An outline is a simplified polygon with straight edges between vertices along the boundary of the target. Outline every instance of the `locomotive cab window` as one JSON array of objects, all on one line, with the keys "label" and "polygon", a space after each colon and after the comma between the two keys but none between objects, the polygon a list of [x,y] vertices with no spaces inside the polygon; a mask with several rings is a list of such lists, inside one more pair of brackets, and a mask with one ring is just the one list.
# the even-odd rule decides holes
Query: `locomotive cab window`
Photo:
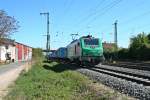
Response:
[{"label": "locomotive cab window", "polygon": [[87,45],[99,45],[99,43],[98,39],[84,39],[84,44]]},{"label": "locomotive cab window", "polygon": [[80,43],[78,41],[78,46],[80,46]]}]

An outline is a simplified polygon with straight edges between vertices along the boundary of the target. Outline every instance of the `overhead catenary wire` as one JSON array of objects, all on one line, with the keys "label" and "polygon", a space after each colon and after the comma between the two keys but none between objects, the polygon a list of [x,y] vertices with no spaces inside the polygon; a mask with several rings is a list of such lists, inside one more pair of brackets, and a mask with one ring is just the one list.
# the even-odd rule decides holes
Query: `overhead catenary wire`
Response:
[{"label": "overhead catenary wire", "polygon": [[66,8],[64,9],[64,13],[67,14],[70,9],[70,8],[72,5],[74,0],[68,0],[71,2],[68,2],[68,5],[66,1],[66,6],[67,4]]},{"label": "overhead catenary wire", "polygon": [[137,19],[149,14],[150,14],[150,11],[146,11],[148,12],[145,12],[141,14],[129,19],[125,21],[120,23],[120,24],[124,24],[131,23],[131,22],[136,20]]},{"label": "overhead catenary wire", "polygon": [[[126,24],[132,22],[133,20],[134,22],[136,18],[137,19],[146,15],[150,14],[150,11],[146,11],[148,12],[145,12],[132,18],[127,20],[123,22],[120,22],[120,26],[122,24]],[[87,22],[88,26],[90,22],[96,19],[96,17],[88,23]],[[120,0],[119,0],[118,3],[122,1]]]},{"label": "overhead catenary wire", "polygon": [[[126,31],[131,30],[132,32],[131,33],[133,34],[133,28],[135,33],[136,28],[137,29],[141,31],[139,33],[145,31],[143,29],[149,28],[150,27],[150,23],[140,26],[134,27],[131,28],[131,27],[125,30]],[[141,29],[142,29],[143,30],[141,30]]]},{"label": "overhead catenary wire", "polygon": [[[109,7],[105,8],[105,10],[104,11],[102,11],[100,13],[97,12],[94,15],[87,19],[91,19],[91,20],[88,20],[88,23],[89,23],[88,25],[93,22],[92,21],[94,21],[109,11],[109,10],[113,8],[113,7],[111,8],[110,6]],[[148,13],[147,12],[143,13],[143,15],[141,14],[141,15],[136,16],[126,21],[122,22],[119,23],[119,26],[120,24],[126,24],[126,23],[129,23],[135,20],[144,16],[144,15],[147,15],[149,12]],[[120,3],[122,0],[116,0],[116,3],[118,1]],[[114,7],[117,5],[118,3],[116,4],[114,3],[115,6]],[[86,19],[83,20],[87,21]],[[99,16],[99,17],[96,16]],[[83,22],[80,22],[83,23]],[[94,8],[93,8],[94,9]],[[107,9],[108,9],[108,10]],[[103,13],[104,13],[104,14]],[[92,19],[91,18],[92,18]],[[143,27],[144,28],[144,27]],[[103,33],[104,33],[104,32]]]},{"label": "overhead catenary wire", "polygon": [[[143,13],[128,20],[120,24],[126,23],[130,23],[131,22],[136,20],[134,19],[137,19],[146,15],[150,14],[150,11]],[[138,29],[144,28],[148,27],[146,26],[150,24],[147,24],[142,27],[138,27]]]},{"label": "overhead catenary wire", "polygon": [[[147,11],[141,14],[131,18],[125,21],[120,23],[120,25],[125,25],[137,20],[138,20],[138,19],[150,14],[150,11]],[[135,24],[132,28],[133,29],[134,27],[134,32],[136,28],[137,29],[139,30],[140,29],[144,29],[148,27],[149,27],[150,23],[140,26],[138,26],[135,28]],[[131,29],[131,28],[129,28],[124,31],[132,30]]]},{"label": "overhead catenary wire", "polygon": [[112,7],[111,8],[112,4],[114,7],[118,1],[123,1],[121,0],[116,0],[108,4],[100,9],[95,11],[95,12],[90,13],[88,16],[81,20],[78,24],[80,24],[80,25],[84,22],[88,21],[90,19],[94,19],[92,18],[94,17],[95,20],[96,18],[94,16],[95,16],[98,17],[97,15],[102,15],[102,14],[107,12],[108,9],[109,11]]},{"label": "overhead catenary wire", "polygon": [[[120,23],[121,25],[125,24],[124,25],[132,22],[146,15],[149,15],[150,13],[150,11],[146,11],[148,12],[145,12],[141,14],[129,19],[125,21]],[[147,25],[150,25],[150,24],[148,24],[138,27],[138,29],[144,29],[142,28],[146,29],[145,28],[150,26]],[[94,18],[93,20],[95,20]],[[120,2],[120,1],[119,0],[119,2]],[[89,23],[88,24],[89,26]]]},{"label": "overhead catenary wire", "polygon": [[[93,12],[89,14],[89,15],[87,16],[87,19],[91,18],[93,16],[97,14],[99,10],[101,12],[101,9],[99,9],[97,10],[97,8],[99,8],[100,5],[102,5],[105,2],[105,0],[99,2],[98,5],[95,8],[91,9]],[[122,0],[116,0],[108,4],[102,8],[106,14],[106,10],[105,9],[111,9],[111,7],[108,6],[114,5],[115,3],[117,3],[118,1],[122,1]],[[82,21],[82,23],[85,21]],[[86,18],[84,20],[86,20]],[[96,11],[95,10],[96,10]]]},{"label": "overhead catenary wire", "polygon": [[99,18],[105,14],[111,9],[121,2],[122,1],[124,0],[118,0],[114,2],[107,7],[109,8],[104,8],[100,14],[99,12],[96,16],[95,14],[95,17],[90,20],[92,21],[90,21],[86,24],[90,24],[90,23],[98,18]]},{"label": "overhead catenary wire", "polygon": [[87,19],[92,16],[92,15],[96,13],[97,9],[107,0],[103,0],[99,2],[98,5],[97,4],[95,8],[92,7],[92,9],[91,7],[89,11],[93,11],[86,16],[83,17],[85,18],[83,18],[80,20],[79,20],[78,24],[82,22],[86,19]]},{"label": "overhead catenary wire", "polygon": [[[97,10],[101,13],[94,12],[96,13],[94,15],[92,15],[96,17],[92,18],[92,16],[90,17],[91,19],[87,24],[88,25],[93,21],[97,19],[97,16],[99,18],[106,13],[111,9],[121,2],[123,0],[116,0],[110,3],[106,6],[99,10]],[[82,28],[78,30],[79,32]],[[84,19],[84,20],[88,20],[89,18],[88,19]],[[82,23],[81,21],[80,25]]]},{"label": "overhead catenary wire", "polygon": [[[72,4],[73,4],[73,0],[70,0],[70,3],[69,0],[66,0],[64,3],[64,4],[66,7],[64,11],[65,15],[69,13],[66,13],[69,11]],[[103,4],[106,0],[101,0],[96,6],[95,8],[91,7],[93,8],[89,9],[89,11],[92,10],[90,11],[95,11],[99,6]],[[60,19],[64,19],[64,15],[63,17]],[[58,37],[58,32],[57,35]],[[67,5],[68,5],[68,6],[67,7]]]},{"label": "overhead catenary wire", "polygon": [[[64,3],[65,8],[63,12],[63,16],[61,16],[61,21],[60,25],[63,25],[66,14],[67,15],[71,8],[74,0],[66,0]],[[64,17],[64,15],[65,15],[65,16]]]}]

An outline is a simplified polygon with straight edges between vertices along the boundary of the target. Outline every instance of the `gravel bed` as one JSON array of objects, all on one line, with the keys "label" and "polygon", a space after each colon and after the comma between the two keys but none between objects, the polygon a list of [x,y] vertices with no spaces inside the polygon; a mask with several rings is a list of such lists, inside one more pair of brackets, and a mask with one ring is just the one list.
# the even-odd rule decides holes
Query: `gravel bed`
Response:
[{"label": "gravel bed", "polygon": [[147,71],[135,69],[126,68],[118,67],[114,66],[116,67],[105,65],[97,65],[97,67],[100,67],[110,69],[114,69],[114,70],[126,72],[136,74],[150,77],[150,71]]},{"label": "gravel bed", "polygon": [[76,70],[83,74],[89,77],[90,79],[95,80],[104,84],[110,87],[120,91],[122,93],[124,93],[130,96],[132,96],[141,100],[150,100],[150,88],[144,86],[139,84],[124,80],[125,79],[122,79],[108,75],[93,71],[88,69],[82,68],[83,69],[78,69]]}]

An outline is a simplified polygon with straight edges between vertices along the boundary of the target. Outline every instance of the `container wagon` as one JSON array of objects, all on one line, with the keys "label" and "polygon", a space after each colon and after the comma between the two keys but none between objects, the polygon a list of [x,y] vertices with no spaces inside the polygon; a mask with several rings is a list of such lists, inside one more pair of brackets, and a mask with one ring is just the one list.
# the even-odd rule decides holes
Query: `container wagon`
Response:
[{"label": "container wagon", "polygon": [[66,59],[67,55],[67,49],[68,48],[62,47],[58,49],[57,52],[57,57],[60,59]]},{"label": "container wagon", "polygon": [[56,57],[56,50],[54,51],[51,53],[50,53],[48,58],[50,59],[48,60],[52,59],[50,60],[55,59],[56,59],[57,55]]}]

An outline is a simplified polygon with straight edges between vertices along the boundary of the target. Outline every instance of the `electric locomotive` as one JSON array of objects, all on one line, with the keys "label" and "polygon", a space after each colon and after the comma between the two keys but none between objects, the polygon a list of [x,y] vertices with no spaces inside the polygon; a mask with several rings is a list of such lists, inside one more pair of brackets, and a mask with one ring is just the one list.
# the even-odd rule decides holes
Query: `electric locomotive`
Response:
[{"label": "electric locomotive", "polygon": [[67,47],[67,58],[72,61],[74,61],[80,63],[90,63],[97,64],[103,61],[104,60],[103,51],[102,41],[98,38],[95,38],[89,35],[88,36],[84,36],[78,39],[71,42]]}]

